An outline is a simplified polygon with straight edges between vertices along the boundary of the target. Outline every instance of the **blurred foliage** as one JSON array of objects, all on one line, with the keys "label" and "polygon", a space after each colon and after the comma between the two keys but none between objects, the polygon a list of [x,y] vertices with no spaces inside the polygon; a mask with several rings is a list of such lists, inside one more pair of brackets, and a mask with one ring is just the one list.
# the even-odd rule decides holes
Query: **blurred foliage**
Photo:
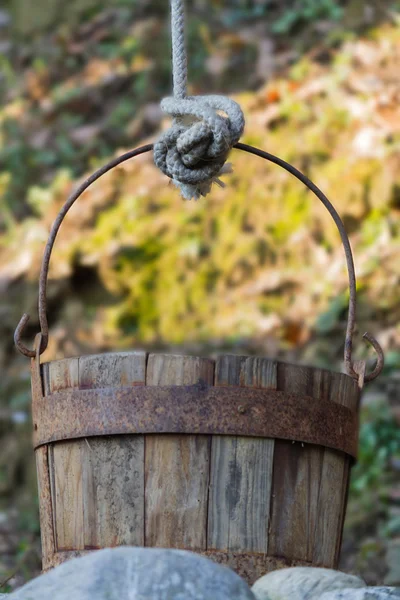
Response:
[{"label": "blurred foliage", "polygon": [[[399,419],[395,419],[383,396],[362,409],[358,461],[352,470],[349,502],[346,523],[344,549],[341,567],[362,573],[369,584],[384,580],[389,584],[397,584],[399,580],[398,552],[400,535],[400,511],[398,505],[400,494],[399,477],[400,455],[400,434]],[[393,559],[389,556],[391,543],[395,551],[393,568],[387,569]],[[349,556],[345,549],[353,548]]]},{"label": "blurred foliage", "polygon": [[[371,509],[371,498],[384,500],[389,487],[393,482],[393,477],[390,473],[390,460],[400,460],[400,429],[391,412],[385,403],[379,402],[364,408],[362,412],[362,421],[360,431],[360,440],[358,461],[352,471],[351,492],[359,508]],[[393,528],[397,525],[397,533],[400,534],[400,523],[397,518],[395,523],[387,524],[388,532],[394,533]]]},{"label": "blurred foliage", "polygon": [[[173,349],[207,354],[219,350],[268,354],[321,366],[340,369],[349,291],[340,239],[329,215],[291,175],[255,157],[233,152],[234,173],[226,178],[227,189],[216,189],[201,203],[183,203],[173,186],[153,166],[150,156],[141,157],[112,170],[82,196],[65,221],[55,247],[49,284],[50,346],[44,360],[113,349],[138,347]],[[358,327],[378,334],[387,356],[385,373],[373,392],[367,392],[368,405],[363,413],[359,462],[352,475],[348,529],[345,537],[344,567],[367,574],[371,583],[384,580],[386,540],[398,537],[398,513],[393,508],[398,488],[399,420],[396,399],[389,410],[389,388],[400,370],[400,24],[396,2],[193,0],[189,4],[190,93],[234,92],[247,115],[243,141],[266,149],[293,163],[316,182],[336,205],[351,238],[358,275]],[[0,58],[0,286],[4,299],[0,305],[0,549],[5,515],[8,555],[3,563],[0,550],[0,582],[17,571],[8,585],[14,588],[38,568],[38,510],[29,435],[29,362],[13,351],[12,332],[23,311],[32,313],[28,339],[37,332],[37,285],[42,250],[52,223],[63,202],[82,179],[114,154],[144,141],[152,141],[166,123],[159,109],[159,99],[171,91],[167,2],[74,0],[31,20],[20,12],[23,0],[8,0],[8,6],[20,23],[10,35],[10,49]],[[368,401],[368,394],[384,396],[384,405]],[[370,357],[364,345],[358,350],[359,357]],[[39,12],[42,0],[37,0],[31,9]]]},{"label": "blurred foliage", "polygon": [[289,33],[295,26],[300,24],[304,21],[315,21],[321,19],[327,19],[333,21],[339,20],[343,14],[343,9],[336,0],[297,0],[292,8],[287,9],[277,21],[273,25],[273,31],[278,34],[283,33]]}]

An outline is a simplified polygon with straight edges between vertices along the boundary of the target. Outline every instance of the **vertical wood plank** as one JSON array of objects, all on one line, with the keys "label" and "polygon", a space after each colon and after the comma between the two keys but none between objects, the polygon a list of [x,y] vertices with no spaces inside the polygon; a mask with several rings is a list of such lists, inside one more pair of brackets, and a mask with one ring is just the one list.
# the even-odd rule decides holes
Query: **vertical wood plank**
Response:
[{"label": "vertical wood plank", "polygon": [[42,568],[46,569],[50,566],[55,550],[54,528],[53,517],[53,507],[51,497],[50,478],[48,458],[48,445],[37,448],[35,452],[37,472],[40,519],[41,547],[42,547]]},{"label": "vertical wood plank", "polygon": [[[277,440],[275,447],[271,521],[271,529],[268,550],[269,555],[284,556],[288,559],[313,561],[317,564],[333,567],[336,559],[333,555],[337,552],[336,540],[339,536],[344,506],[344,483],[347,479],[348,467],[348,459],[344,454],[320,447],[281,440]],[[280,363],[278,367],[278,389],[290,393],[311,396],[323,400],[340,401],[338,394],[347,394],[349,390],[337,390],[336,381],[352,381],[342,375],[323,370]]]},{"label": "vertical wood plank", "polygon": [[[125,436],[104,436],[86,439],[81,448],[83,491],[83,518],[84,549],[99,548],[122,545],[144,545],[144,438],[140,435],[127,435]],[[81,357],[79,363],[79,388],[89,388],[117,387],[145,384],[146,360],[146,352],[128,352],[127,353],[107,354]]]},{"label": "vertical wood plank", "polygon": [[315,527],[315,512],[318,502],[318,492],[321,480],[323,448],[315,446],[303,446],[299,443],[292,444],[290,441],[276,440],[274,464],[271,523],[268,551],[271,556],[284,556],[289,559],[308,560],[311,553]]},{"label": "vertical wood plank", "polygon": [[[83,549],[83,509],[82,486],[81,441],[68,441],[49,445],[48,455],[53,512],[54,529],[56,550],[67,549]],[[43,364],[44,395],[65,389],[75,388],[79,387],[79,358],[71,358]]]},{"label": "vertical wood plank", "polygon": [[82,451],[83,506],[84,522],[84,549],[92,549],[125,545],[140,546],[144,544],[144,465],[143,436],[127,436],[98,437],[87,439]]},{"label": "vertical wood plank", "polygon": [[[212,440],[209,513],[208,522],[208,548],[213,549],[248,552],[266,552],[268,541],[268,525],[272,477],[272,470],[274,447],[274,440],[259,438],[255,439],[235,436],[214,436]],[[215,385],[228,385],[276,389],[276,363],[260,357],[222,356],[216,360]]]},{"label": "vertical wood plank", "polygon": [[[323,452],[323,448],[315,446],[281,440],[277,440],[275,447],[272,499],[271,528],[268,553],[272,555],[305,560],[310,560],[312,553],[312,546],[314,538],[316,510],[321,479]],[[318,397],[320,393],[325,400],[323,393],[324,389],[317,390],[317,385],[314,381],[314,370],[306,368],[280,363],[278,367],[278,389],[290,393],[302,395],[312,395]],[[331,375],[326,371],[325,377],[319,382],[322,389]]]},{"label": "vertical wood plank", "polygon": [[146,360],[146,353],[142,351],[132,352],[110,353],[96,355],[84,356],[80,357],[79,362],[79,385],[80,389],[93,389],[107,387],[119,387],[145,384]]},{"label": "vertical wood plank", "polygon": [[[144,540],[143,514],[144,510],[144,451],[143,436],[125,436],[123,437],[102,437],[57,443],[50,447],[49,457],[53,504],[54,526],[57,550],[77,550],[126,544],[141,545]],[[93,388],[145,384],[146,353],[140,352],[89,356],[44,364],[44,377],[46,393],[74,387]]]},{"label": "vertical wood plank", "polygon": [[79,358],[70,358],[49,362],[42,365],[43,372],[44,390],[45,395],[61,390],[77,388],[79,385]]},{"label": "vertical wood plank", "polygon": [[[172,547],[206,550],[206,530],[209,475],[210,445],[209,436],[184,435],[150,435],[145,437],[145,541],[147,546]],[[146,379],[146,385],[185,385],[194,384],[200,379],[209,384],[213,384],[214,372],[214,362],[208,359],[187,356],[152,354],[148,360]]]},{"label": "vertical wood plank", "polygon": [[[216,436],[212,438],[211,447],[210,492],[208,514],[207,548],[211,550],[229,550],[230,528],[231,522],[235,517],[235,510],[238,500],[238,480],[241,476],[241,470],[239,471],[236,464],[237,436]],[[242,366],[246,360],[245,356],[221,356],[216,359],[214,385],[239,385]]]},{"label": "vertical wood plank", "polygon": [[[324,451],[319,498],[316,519],[316,525],[312,558],[314,564],[321,566],[336,566],[340,552],[341,538],[341,533],[344,521],[346,507],[347,491],[350,473],[350,457],[325,447]],[[332,379],[329,395],[331,401],[340,403],[355,411],[358,407],[358,393],[353,380],[335,375]],[[338,532],[336,543],[334,543],[332,532]]]},{"label": "vertical wood plank", "polygon": [[82,440],[54,443],[50,448],[49,461],[52,466],[52,491],[54,511],[55,532],[56,546],[57,550],[80,550],[84,548],[83,525],[82,467],[81,452]]}]

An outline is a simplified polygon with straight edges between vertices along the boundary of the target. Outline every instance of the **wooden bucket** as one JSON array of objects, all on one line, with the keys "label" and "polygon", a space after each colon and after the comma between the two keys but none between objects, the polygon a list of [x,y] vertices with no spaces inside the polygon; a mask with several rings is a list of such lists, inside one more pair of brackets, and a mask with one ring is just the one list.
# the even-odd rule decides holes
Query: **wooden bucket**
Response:
[{"label": "wooden bucket", "polygon": [[254,357],[220,355],[215,361],[196,357],[135,352],[86,356],[42,364],[44,395],[34,394],[34,418],[44,570],[88,550],[120,545],[169,547],[193,550],[229,566],[252,582],[269,570],[297,564],[337,567],[351,461],[357,446],[357,409],[359,393],[358,383],[347,375]]},{"label": "wooden bucket", "polygon": [[[72,557],[100,548],[122,545],[180,548],[195,551],[232,568],[252,583],[263,574],[276,568],[294,565],[337,567],[346,505],[350,468],[357,451],[359,393],[364,381],[364,366],[351,363],[351,345],[355,314],[355,278],[350,247],[335,209],[317,188],[290,165],[259,150],[238,143],[238,148],[274,161],[306,183],[330,211],[340,231],[345,248],[350,280],[350,307],[345,349],[346,374],[278,362],[267,358],[225,355],[213,360],[198,357],[130,352],[79,357],[41,364],[40,357],[48,345],[46,286],[49,262],[56,234],[67,211],[89,185],[119,162],[151,149],[150,145],[124,155],[98,171],[69,198],[56,219],[45,252],[40,278],[39,317],[41,327],[33,351],[25,347],[20,339],[28,318],[25,314],[16,330],[15,341],[21,352],[32,358],[34,444],[37,458],[43,561],[44,571]],[[377,341],[366,335],[378,352],[378,364],[366,380],[378,376],[384,359]]]}]

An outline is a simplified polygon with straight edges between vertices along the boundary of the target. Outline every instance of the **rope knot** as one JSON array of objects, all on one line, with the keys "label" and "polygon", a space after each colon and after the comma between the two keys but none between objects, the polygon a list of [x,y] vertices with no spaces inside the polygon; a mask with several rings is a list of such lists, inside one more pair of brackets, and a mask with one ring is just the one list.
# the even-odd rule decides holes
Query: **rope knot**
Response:
[{"label": "rope knot", "polygon": [[242,110],[238,104],[229,98],[217,95],[181,98],[167,98],[162,101],[161,106],[163,111],[174,118],[171,128],[164,132],[154,147],[154,156],[155,164],[179,187],[184,198],[189,199],[204,196],[209,192],[213,183],[224,185],[219,177],[223,174],[231,171],[230,165],[225,163],[230,150],[240,140],[244,127],[244,118]]}]

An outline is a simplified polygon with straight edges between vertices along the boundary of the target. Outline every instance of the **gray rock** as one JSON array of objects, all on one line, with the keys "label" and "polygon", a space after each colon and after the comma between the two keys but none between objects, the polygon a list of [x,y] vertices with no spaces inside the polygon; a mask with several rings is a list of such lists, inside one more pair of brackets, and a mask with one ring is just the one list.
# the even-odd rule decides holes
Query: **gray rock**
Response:
[{"label": "gray rock", "polygon": [[361,579],[353,575],[346,574],[339,571],[329,569],[308,567],[293,567],[274,571],[269,573],[255,582],[252,588],[252,590],[257,600],[320,600],[323,593],[330,591],[339,590],[345,588],[359,588],[365,586],[365,582]]},{"label": "gray rock", "polygon": [[244,580],[231,570],[193,553],[185,551],[144,548],[121,547],[96,551],[84,557],[70,560],[53,570],[33,580],[9,596],[9,600],[241,600],[255,600],[254,596]]},{"label": "gray rock", "polygon": [[344,589],[336,591],[324,593],[319,600],[383,600],[400,598],[400,588],[390,587],[365,587],[357,589]]}]

